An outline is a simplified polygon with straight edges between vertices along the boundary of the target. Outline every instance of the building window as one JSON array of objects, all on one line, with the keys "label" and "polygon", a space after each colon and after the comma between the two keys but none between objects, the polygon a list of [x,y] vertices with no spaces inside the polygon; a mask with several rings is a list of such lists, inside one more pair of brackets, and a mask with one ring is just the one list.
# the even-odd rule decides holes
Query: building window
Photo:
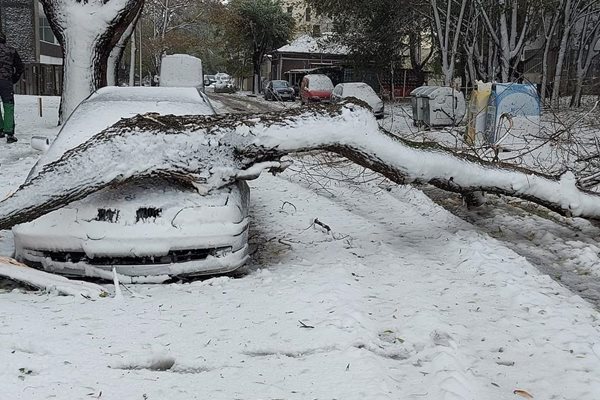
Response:
[{"label": "building window", "polygon": [[305,19],[307,22],[311,21],[311,11],[310,7],[307,7],[306,10],[305,15]]},{"label": "building window", "polygon": [[313,30],[312,35],[313,37],[317,37],[321,36],[321,30],[320,25],[313,25]]},{"label": "building window", "polygon": [[45,15],[39,15],[39,36],[40,40],[46,42],[54,44],[58,44],[58,42],[54,35],[47,19]]},{"label": "building window", "polygon": [[293,6],[289,6],[288,8],[287,6],[287,13],[290,15],[294,14],[293,13]]}]

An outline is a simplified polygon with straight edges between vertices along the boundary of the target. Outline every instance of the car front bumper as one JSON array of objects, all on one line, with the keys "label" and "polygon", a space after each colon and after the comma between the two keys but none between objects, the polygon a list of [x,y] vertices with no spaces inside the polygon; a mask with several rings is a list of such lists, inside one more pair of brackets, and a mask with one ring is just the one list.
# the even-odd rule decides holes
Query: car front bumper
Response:
[{"label": "car front bumper", "polygon": [[15,258],[28,265],[51,272],[69,276],[80,276],[111,279],[113,267],[121,275],[135,277],[152,276],[160,281],[160,277],[185,276],[206,275],[231,272],[244,264],[248,257],[248,218],[244,218],[240,223],[227,222],[203,223],[200,230],[184,229],[176,226],[160,226],[150,223],[145,226],[126,226],[93,221],[96,229],[90,229],[90,223],[85,224],[78,230],[75,223],[70,229],[56,229],[46,226],[42,229],[34,223],[16,226],[13,230],[15,239]]}]

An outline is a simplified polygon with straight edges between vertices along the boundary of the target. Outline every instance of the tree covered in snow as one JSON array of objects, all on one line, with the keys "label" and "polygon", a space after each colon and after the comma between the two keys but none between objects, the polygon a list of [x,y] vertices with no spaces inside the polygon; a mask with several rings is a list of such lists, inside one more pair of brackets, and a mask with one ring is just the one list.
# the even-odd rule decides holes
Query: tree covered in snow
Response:
[{"label": "tree covered in snow", "polygon": [[259,90],[260,75],[260,69],[265,57],[269,52],[286,44],[291,38],[294,31],[294,19],[282,10],[280,4],[273,0],[232,0],[227,3],[226,11],[222,16],[224,24],[224,33],[231,55],[243,62],[249,60],[252,66],[253,76],[253,89],[255,93]]},{"label": "tree covered in snow", "polygon": [[425,3],[419,1],[393,0],[374,1],[364,0],[306,0],[317,13],[327,16],[334,21],[334,35],[330,38],[349,49],[349,56],[353,64],[359,68],[371,69],[375,66],[379,72],[389,72],[404,67],[403,59],[409,53],[411,66],[421,85],[425,81],[424,71],[426,65],[433,55],[432,51],[422,52],[423,46],[426,42],[425,38],[430,30],[430,21],[426,13],[427,9]]},{"label": "tree covered in snow", "polygon": [[41,0],[46,15],[50,25],[63,50],[64,62],[63,67],[64,75],[60,117],[61,122],[67,118],[79,103],[97,89],[107,85],[109,73],[109,61],[112,51],[126,33],[131,34],[130,25],[138,15],[143,4],[143,0]]},{"label": "tree covered in snow", "polygon": [[487,162],[475,157],[453,151],[436,144],[411,142],[393,135],[379,126],[370,108],[359,101],[355,101],[260,115],[170,116],[143,115],[123,120],[96,135],[86,142],[67,152],[57,161],[47,164],[37,175],[0,203],[0,230],[31,220],[104,188],[155,177],[185,182],[204,192],[227,185],[236,180],[257,178],[263,170],[280,171],[289,166],[289,162],[282,158],[290,153],[323,150],[339,154],[400,184],[430,184],[448,191],[467,194],[481,191],[517,197],[537,203],[563,215],[600,218],[600,194],[580,189],[573,174],[569,172],[555,176],[540,173],[508,164]]},{"label": "tree covered in snow", "polygon": [[219,39],[215,20],[219,12],[223,10],[223,4],[217,0],[145,0],[144,10],[141,17],[140,30],[144,71],[152,75],[159,73],[161,60],[164,55],[180,53],[193,55],[202,58],[205,69],[216,69],[215,65],[224,64],[218,56]]}]

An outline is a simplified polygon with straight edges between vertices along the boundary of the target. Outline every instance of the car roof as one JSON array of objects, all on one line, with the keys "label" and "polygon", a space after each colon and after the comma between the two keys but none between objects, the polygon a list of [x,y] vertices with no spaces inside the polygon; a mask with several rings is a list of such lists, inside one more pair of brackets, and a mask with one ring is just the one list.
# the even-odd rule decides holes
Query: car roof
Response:
[{"label": "car roof", "polygon": [[151,112],[163,115],[211,115],[215,114],[214,110],[208,99],[195,88],[153,87],[105,87],[94,93],[79,105],[65,123],[54,141],[48,150],[38,161],[29,176],[35,176],[44,165],[57,160],[67,151],[83,143],[98,133],[116,123],[121,119]]},{"label": "car roof", "polygon": [[367,83],[363,82],[344,82],[346,83],[341,83],[337,85],[344,86],[355,86],[357,87],[368,86],[370,87]]},{"label": "car roof", "polygon": [[304,76],[309,79],[316,77],[328,77],[326,78],[330,79],[327,75],[323,74],[308,74]]}]

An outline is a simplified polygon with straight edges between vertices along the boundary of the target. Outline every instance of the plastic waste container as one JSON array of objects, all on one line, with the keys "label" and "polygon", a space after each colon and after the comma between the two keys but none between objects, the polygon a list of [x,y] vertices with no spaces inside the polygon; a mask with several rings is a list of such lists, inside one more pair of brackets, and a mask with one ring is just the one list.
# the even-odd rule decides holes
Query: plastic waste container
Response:
[{"label": "plastic waste container", "polygon": [[495,83],[492,87],[487,109],[485,133],[484,137],[487,144],[494,145],[514,150],[527,148],[528,144],[528,137],[540,133],[540,115],[541,109],[539,96],[535,85],[511,83]]},{"label": "plastic waste container", "polygon": [[421,126],[423,122],[423,112],[422,114],[423,106],[423,99],[420,95],[425,91],[431,88],[430,86],[422,86],[415,89],[410,92],[413,117],[413,125],[417,126]]},{"label": "plastic waste container", "polygon": [[464,96],[461,92],[449,87],[436,86],[419,93],[419,96],[423,98],[423,123],[427,126],[431,127],[454,126],[458,125],[464,118],[466,111],[466,104]]}]

